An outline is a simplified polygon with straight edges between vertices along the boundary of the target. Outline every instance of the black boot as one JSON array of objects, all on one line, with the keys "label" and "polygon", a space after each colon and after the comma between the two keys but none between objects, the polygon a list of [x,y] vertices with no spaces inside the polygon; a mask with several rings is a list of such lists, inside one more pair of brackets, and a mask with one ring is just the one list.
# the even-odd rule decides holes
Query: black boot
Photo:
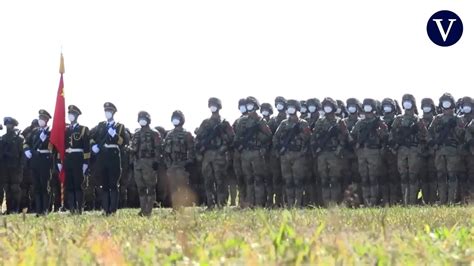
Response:
[{"label": "black boot", "polygon": [[110,213],[115,213],[117,210],[118,206],[119,194],[117,189],[112,189],[110,192]]},{"label": "black boot", "polygon": [[71,213],[71,214],[75,214],[77,209],[76,207],[77,203],[76,202],[75,195],[74,191],[71,190],[66,193],[67,197],[67,205]]},{"label": "black boot", "polygon": [[108,190],[102,190],[102,207],[105,214],[106,215],[110,215],[111,211],[110,204],[110,191]]}]

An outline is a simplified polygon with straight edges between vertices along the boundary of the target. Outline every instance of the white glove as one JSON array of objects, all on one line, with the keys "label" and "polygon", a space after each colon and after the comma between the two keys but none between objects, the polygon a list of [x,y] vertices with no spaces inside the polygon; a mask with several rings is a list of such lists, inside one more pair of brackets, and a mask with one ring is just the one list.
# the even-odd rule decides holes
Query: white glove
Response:
[{"label": "white glove", "polygon": [[58,170],[60,173],[62,169],[62,164],[59,163],[57,164]]},{"label": "white glove", "polygon": [[116,130],[112,128],[109,128],[108,131],[108,133],[112,138],[115,137],[116,133]]},{"label": "white glove", "polygon": [[98,154],[100,150],[97,144],[96,144],[92,146],[92,151],[97,154],[97,152]]},{"label": "white glove", "polygon": [[85,173],[86,172],[88,168],[88,164],[83,164],[82,169],[84,175]]},{"label": "white glove", "polygon": [[26,150],[24,153],[27,158],[30,159],[32,158],[32,152],[30,150]]},{"label": "white glove", "polygon": [[42,141],[43,142],[46,140],[47,136],[47,135],[43,133],[45,132],[41,132],[40,137],[40,138]]}]

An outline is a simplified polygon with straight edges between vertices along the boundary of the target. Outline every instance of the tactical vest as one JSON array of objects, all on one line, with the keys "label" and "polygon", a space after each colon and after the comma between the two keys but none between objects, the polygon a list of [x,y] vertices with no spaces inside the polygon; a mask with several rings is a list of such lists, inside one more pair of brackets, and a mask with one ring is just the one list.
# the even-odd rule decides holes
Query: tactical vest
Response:
[{"label": "tactical vest", "polygon": [[150,128],[143,128],[135,132],[133,140],[133,146],[135,150],[137,159],[142,158],[155,158],[156,154],[156,143],[155,145],[156,136],[157,132],[153,132]]},{"label": "tactical vest", "polygon": [[188,132],[183,129],[177,130],[178,129],[173,129],[166,135],[164,150],[167,155],[174,162],[184,161],[187,160],[187,155],[188,149],[186,140]]},{"label": "tactical vest", "polygon": [[302,137],[301,133],[302,129],[302,124],[300,119],[296,122],[291,122],[288,120],[284,120],[280,125],[280,130],[282,130],[281,137],[279,141],[279,145],[283,147],[285,140],[289,137],[291,137],[292,131],[295,130],[295,125],[297,128],[297,133],[292,135],[294,136],[290,140],[289,138],[288,146],[286,147],[288,151],[298,152],[302,151],[305,147],[305,141]]}]

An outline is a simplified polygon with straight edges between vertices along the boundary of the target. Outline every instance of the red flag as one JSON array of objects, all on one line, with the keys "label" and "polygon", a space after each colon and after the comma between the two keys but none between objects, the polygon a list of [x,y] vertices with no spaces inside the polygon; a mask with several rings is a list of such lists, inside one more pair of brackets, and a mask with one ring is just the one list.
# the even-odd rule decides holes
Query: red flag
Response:
[{"label": "red flag", "polygon": [[[53,120],[52,128],[51,132],[50,141],[54,146],[60,155],[61,162],[64,163],[65,153],[65,130],[66,126],[65,119],[65,109],[64,86],[63,80],[64,68],[64,61],[63,56],[61,53],[60,66],[60,79],[59,86],[57,94],[55,110]],[[62,185],[65,180],[64,166],[60,172],[59,179]]]}]

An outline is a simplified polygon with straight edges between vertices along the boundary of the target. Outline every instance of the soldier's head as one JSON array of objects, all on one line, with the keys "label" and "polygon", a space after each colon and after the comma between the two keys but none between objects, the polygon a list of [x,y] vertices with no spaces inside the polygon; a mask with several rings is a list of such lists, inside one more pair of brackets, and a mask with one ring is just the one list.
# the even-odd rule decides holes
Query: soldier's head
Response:
[{"label": "soldier's head", "polygon": [[384,115],[388,115],[391,114],[396,113],[396,109],[395,102],[393,99],[389,98],[384,98],[382,101],[382,107],[383,113]]},{"label": "soldier's head", "polygon": [[271,116],[273,113],[273,108],[271,104],[269,103],[263,103],[261,104],[260,113],[263,115],[261,116],[267,117]]},{"label": "soldier's head", "polygon": [[319,112],[320,109],[321,111],[322,106],[320,100],[316,98],[311,98],[307,100],[308,112],[312,114]]},{"label": "soldier's head", "polygon": [[329,97],[327,97],[323,99],[322,103],[322,107],[325,114],[326,115],[335,114],[335,113],[337,110],[337,102],[333,99]]},{"label": "soldier's head", "polygon": [[300,102],[296,100],[292,99],[291,99],[287,101],[287,111],[288,115],[293,116],[297,115],[297,111],[301,110],[300,109]]},{"label": "soldier's head", "polygon": [[46,110],[42,109],[38,111],[40,112],[39,113],[38,122],[39,127],[46,127],[48,122],[51,118],[51,116]]},{"label": "soldier's head", "polygon": [[77,106],[73,105],[69,105],[68,108],[68,120],[72,123],[76,123],[79,116],[80,115],[83,113],[81,111]]},{"label": "soldier's head", "polygon": [[176,127],[181,126],[185,123],[185,117],[183,113],[179,110],[177,110],[172,113],[171,120],[172,124]]},{"label": "soldier's head", "polygon": [[455,105],[455,101],[453,96],[449,93],[445,93],[440,97],[439,102],[439,106],[442,108],[443,112],[447,112],[449,113],[454,111]]},{"label": "soldier's head", "polygon": [[301,100],[300,103],[300,113],[302,114],[306,114],[308,112],[307,107],[307,102],[305,100]]},{"label": "soldier's head", "polygon": [[345,104],[342,100],[336,100],[337,104],[337,107],[336,112],[335,112],[338,117],[343,118],[347,117],[347,110]]},{"label": "soldier's head", "polygon": [[461,109],[462,107],[462,113],[465,114],[471,114],[473,105],[473,99],[470,97],[466,96],[462,98],[462,104]]},{"label": "soldier's head", "polygon": [[30,125],[31,128],[34,128],[39,127],[38,119],[34,118],[36,119],[33,119]]},{"label": "soldier's head", "polygon": [[149,113],[145,111],[139,111],[137,121],[141,127],[149,126],[151,122],[151,117]]},{"label": "soldier's head", "polygon": [[113,103],[109,102],[105,102],[103,108],[104,106],[104,111],[106,119],[110,121],[111,120],[113,119],[114,115],[117,111],[117,110],[116,106]]},{"label": "soldier's head", "polygon": [[241,113],[241,114],[245,114],[247,113],[247,109],[246,104],[247,106],[247,100],[244,98],[243,98],[238,101],[238,108]]},{"label": "soldier's head", "polygon": [[411,94],[404,94],[402,97],[402,106],[405,111],[414,112],[412,113],[418,114],[415,97]]},{"label": "soldier's head", "polygon": [[16,127],[18,126],[18,121],[15,119],[11,117],[5,117],[4,119],[4,123],[2,123],[6,126],[7,130],[12,130]]},{"label": "soldier's head", "polygon": [[286,111],[287,105],[287,101],[284,97],[280,96],[277,96],[275,99],[275,109],[276,107],[277,111],[282,112]]},{"label": "soldier's head", "polygon": [[220,99],[214,97],[210,97],[208,101],[208,107],[212,113],[218,113],[222,108],[222,104]]},{"label": "soldier's head", "polygon": [[254,112],[260,109],[260,105],[258,101],[255,97],[251,96],[249,96],[245,99],[247,100],[247,105],[246,105],[248,113],[249,112]]},{"label": "soldier's head", "polygon": [[359,100],[355,98],[350,98],[346,100],[347,110],[349,114],[353,114],[357,115],[358,113],[361,109],[361,104]]},{"label": "soldier's head", "polygon": [[366,118],[367,117],[371,117],[375,116],[376,112],[377,104],[375,100],[370,98],[367,98],[363,100],[362,106],[362,110]]},{"label": "soldier's head", "polygon": [[434,102],[431,98],[423,98],[421,101],[421,107],[424,114],[436,114],[436,108]]}]

